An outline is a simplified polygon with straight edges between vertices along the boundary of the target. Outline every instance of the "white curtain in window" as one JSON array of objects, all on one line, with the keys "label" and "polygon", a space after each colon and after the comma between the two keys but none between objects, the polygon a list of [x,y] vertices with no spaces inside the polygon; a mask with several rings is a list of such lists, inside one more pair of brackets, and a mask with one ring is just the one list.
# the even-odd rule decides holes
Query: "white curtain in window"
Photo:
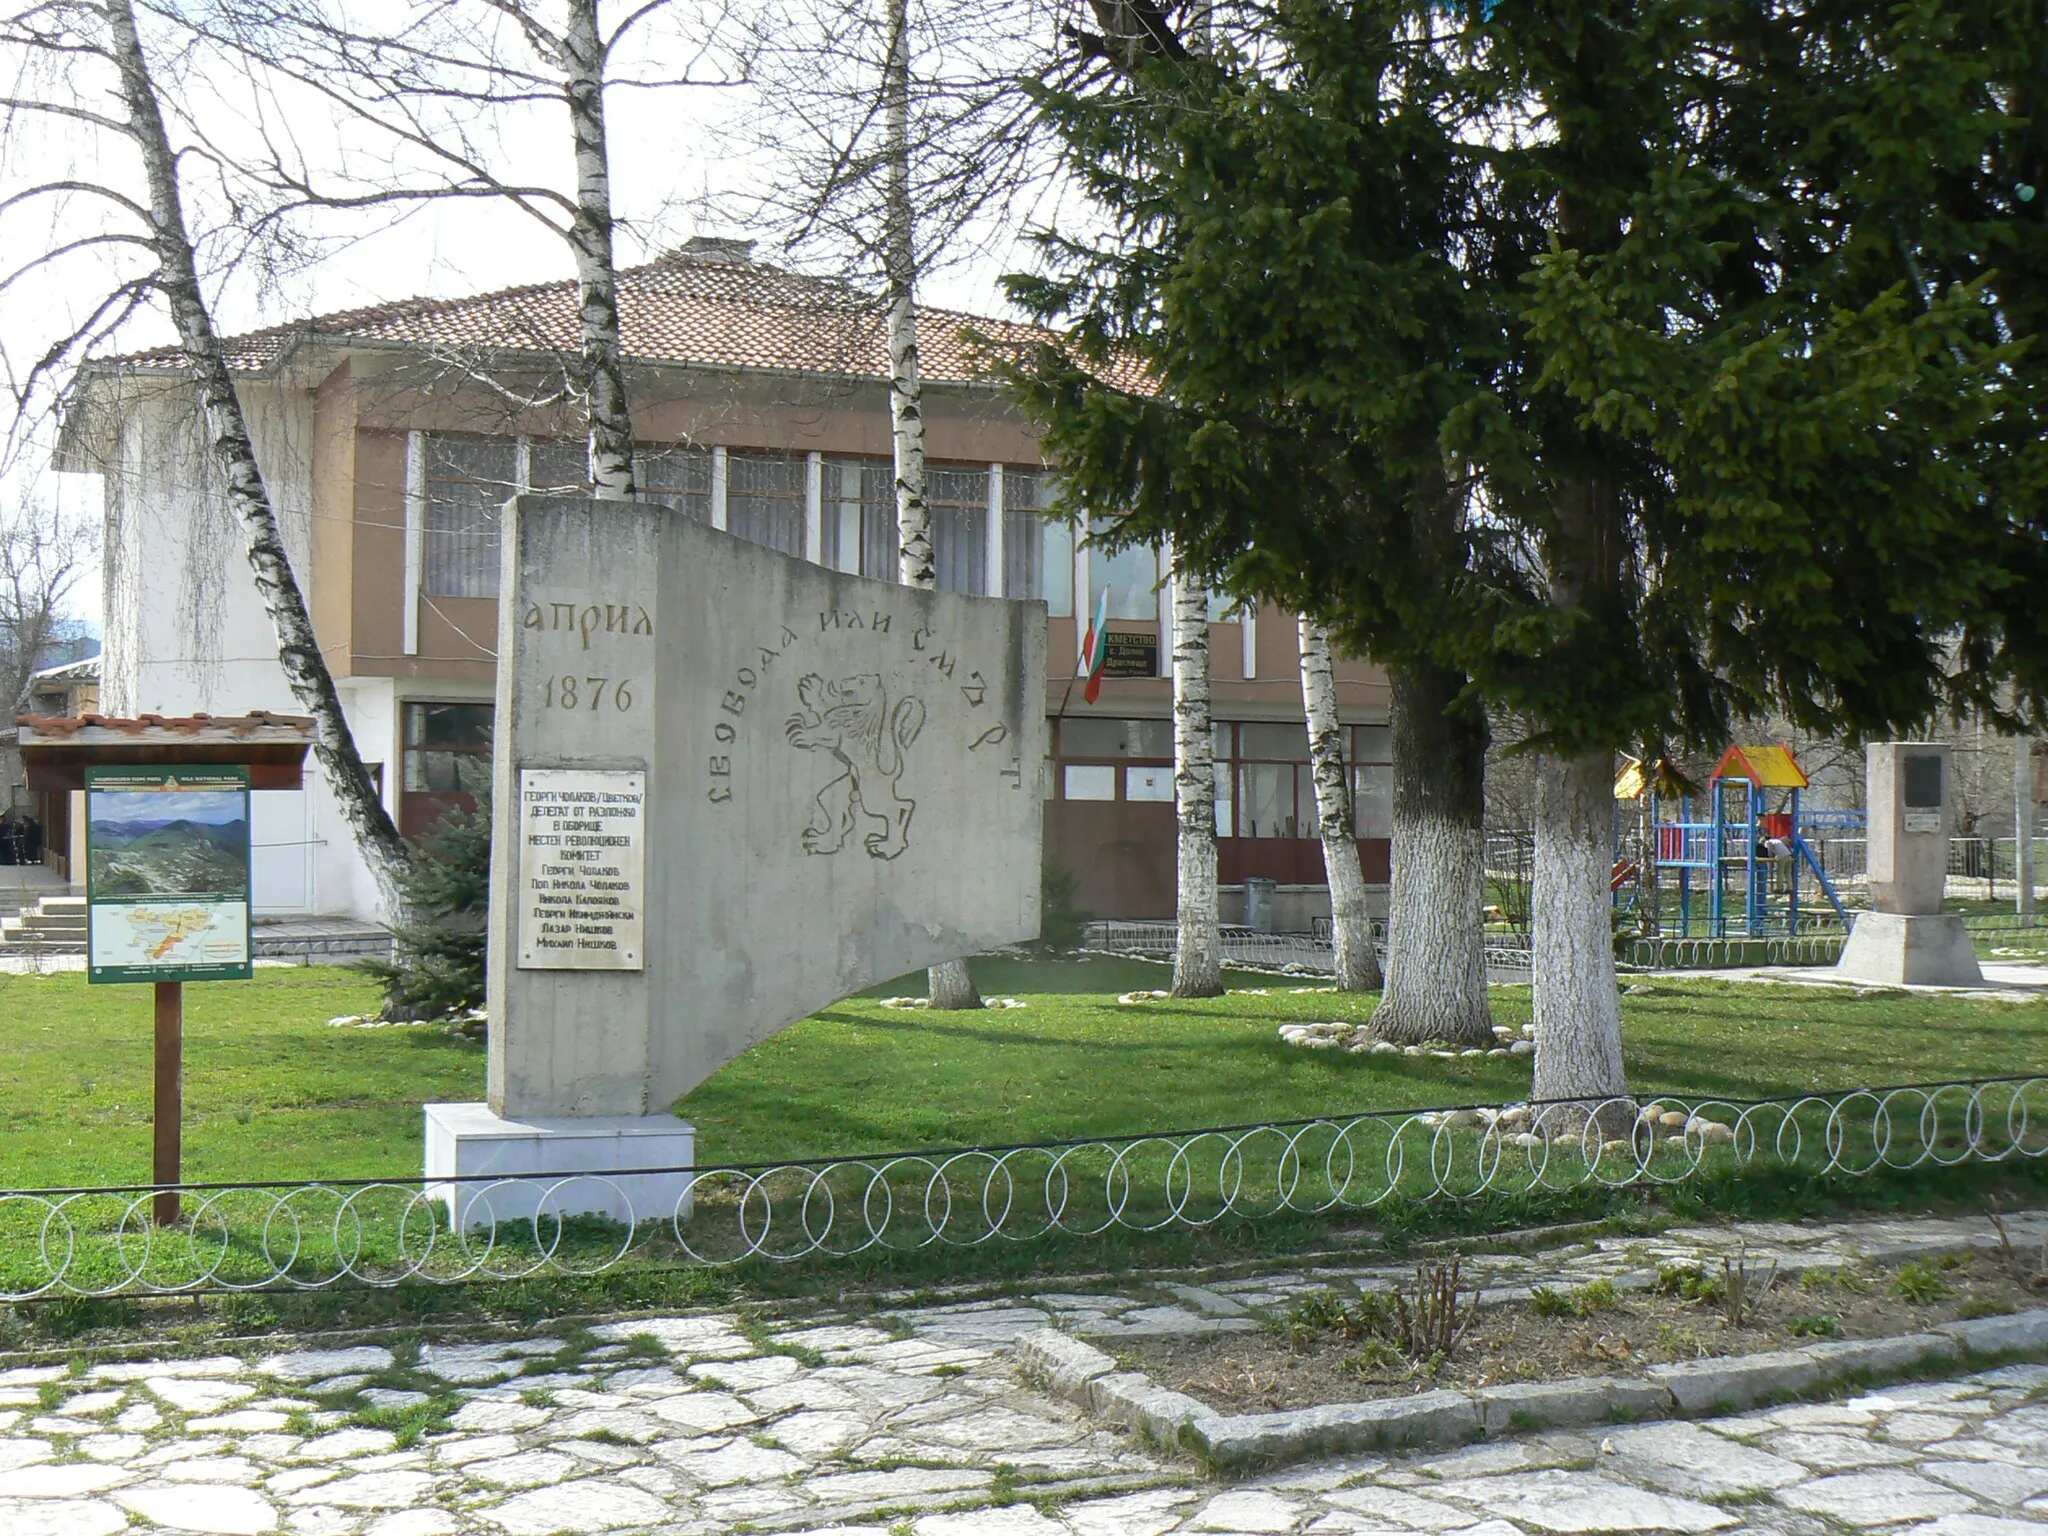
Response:
[{"label": "white curtain in window", "polygon": [[794,556],[804,556],[807,464],[803,458],[734,452],[728,455],[727,532]]},{"label": "white curtain in window", "polygon": [[425,592],[434,596],[493,598],[498,595],[501,507],[517,490],[518,452],[516,439],[436,435],[427,439],[427,502],[423,544]]},{"label": "white curtain in window", "polygon": [[[1156,550],[1140,544],[1109,554],[1098,546],[1091,548],[1087,614],[1091,621],[1106,585],[1111,592],[1108,615],[1111,619],[1134,620],[1157,620],[1159,572]],[[1102,535],[1115,525],[1109,520],[1096,520],[1092,525],[1092,535]]]}]

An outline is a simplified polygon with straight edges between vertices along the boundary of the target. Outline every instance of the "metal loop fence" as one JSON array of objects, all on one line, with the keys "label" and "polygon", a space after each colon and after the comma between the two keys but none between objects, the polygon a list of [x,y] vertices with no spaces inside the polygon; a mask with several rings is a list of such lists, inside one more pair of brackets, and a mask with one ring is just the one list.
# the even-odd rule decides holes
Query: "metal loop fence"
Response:
[{"label": "metal loop fence", "polygon": [[[1226,966],[1308,978],[1327,977],[1335,974],[1335,949],[1327,918],[1317,918],[1315,933],[1268,934],[1229,924],[1220,929],[1221,957]],[[1171,963],[1177,954],[1178,928],[1166,922],[1099,921],[1088,924],[1084,945],[1088,950]],[[1485,946],[1485,961],[1491,982],[1527,981],[1531,965],[1528,947],[1489,941]],[[1386,933],[1383,923],[1371,923],[1373,942],[1385,955]]]},{"label": "metal loop fence", "polygon": [[1675,1185],[1716,1172],[1803,1171],[1849,1175],[2039,1158],[2048,1153],[2048,1076],[1877,1087],[1750,1101],[1663,1096],[1375,1113],[1003,1147],[973,1147],[742,1166],[637,1169],[551,1178],[398,1179],[185,1185],[177,1224],[151,1224],[158,1186],[0,1190],[0,1301],[423,1284],[595,1275],[632,1264],[713,1266],[1024,1244],[1053,1237],[1202,1229],[1221,1221],[1365,1211],[1394,1202],[1461,1202],[1501,1194]]}]

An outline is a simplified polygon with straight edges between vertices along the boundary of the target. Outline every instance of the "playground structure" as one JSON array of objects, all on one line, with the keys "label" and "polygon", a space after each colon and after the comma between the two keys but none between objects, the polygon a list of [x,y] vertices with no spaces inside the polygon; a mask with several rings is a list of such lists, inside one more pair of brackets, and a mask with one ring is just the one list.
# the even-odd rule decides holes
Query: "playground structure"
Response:
[{"label": "playground structure", "polygon": [[[1846,910],[1814,846],[1816,839],[1862,835],[1864,812],[1812,810],[1801,803],[1810,782],[1788,746],[1735,744],[1726,750],[1703,793],[1660,798],[1654,775],[1632,760],[1616,781],[1618,851],[1613,882],[1617,907],[1645,907],[1646,929],[1663,930],[1662,882],[1667,870],[1676,878],[1677,935],[1693,935],[1697,905],[1704,904],[1705,934],[1715,937],[1797,936],[1802,930],[1802,896],[1808,897],[1810,918],[1822,917],[1815,889],[1837,921],[1847,922]],[[1634,857],[1630,853],[1627,820],[1635,820],[1641,831]],[[1620,807],[1633,801],[1637,816],[1625,819]],[[1813,883],[1802,891],[1803,878],[1810,873]]]}]

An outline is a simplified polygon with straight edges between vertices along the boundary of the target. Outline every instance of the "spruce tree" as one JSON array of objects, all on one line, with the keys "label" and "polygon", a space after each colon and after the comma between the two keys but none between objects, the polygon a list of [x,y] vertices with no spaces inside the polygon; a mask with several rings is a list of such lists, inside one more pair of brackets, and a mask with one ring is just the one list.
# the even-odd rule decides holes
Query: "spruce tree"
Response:
[{"label": "spruce tree", "polygon": [[1539,1098],[1602,1098],[1624,1094],[1607,906],[1613,751],[1720,742],[1731,714],[1775,705],[1807,728],[1852,734],[1910,725],[1950,689],[1982,689],[1989,674],[1953,672],[1948,649],[2010,580],[2014,518],[1994,507],[1981,439],[2014,362],[1984,289],[1914,281],[1927,177],[1975,174],[1990,134],[1987,75],[1932,6],[1820,13],[1783,4],[1502,2],[1486,16],[1417,4],[1284,0],[1206,59],[1152,58],[1136,82],[1086,81],[1045,98],[1116,240],[1047,239],[1048,272],[1014,291],[1070,336],[1016,370],[1021,391],[1078,492],[1249,588],[1329,618],[1344,640],[1391,667],[1464,679],[1456,704],[1513,710],[1547,758],[1540,812],[1536,938]]},{"label": "spruce tree", "polygon": [[475,785],[476,809],[450,808],[413,845],[413,861],[403,880],[408,916],[393,927],[393,956],[389,962],[373,961],[365,966],[385,984],[384,1018],[394,1020],[459,1018],[484,1006],[486,986],[486,926],[491,838],[491,819],[488,783]]}]

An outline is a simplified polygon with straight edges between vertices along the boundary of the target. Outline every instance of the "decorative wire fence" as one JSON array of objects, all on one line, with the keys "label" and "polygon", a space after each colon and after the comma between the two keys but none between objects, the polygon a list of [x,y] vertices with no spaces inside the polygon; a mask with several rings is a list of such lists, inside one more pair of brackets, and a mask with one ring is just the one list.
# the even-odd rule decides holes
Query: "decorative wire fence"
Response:
[{"label": "decorative wire fence", "polygon": [[[1223,1220],[1362,1212],[1394,1202],[1457,1202],[1495,1194],[1673,1185],[1720,1172],[1847,1174],[2037,1159],[2048,1153],[2048,1076],[1870,1088],[1745,1102],[1678,1097],[1383,1113],[1064,1142],[698,1169],[642,1169],[554,1178],[184,1185],[181,1221],[153,1227],[149,1209],[162,1190],[148,1187],[0,1191],[0,1300],[441,1283],[603,1273],[623,1266],[728,1265],[1030,1243],[1052,1237],[1203,1228]],[[618,1220],[569,1213],[609,1208]]]},{"label": "decorative wire fence", "polygon": [[[1616,937],[1616,964],[1630,971],[1713,970],[1771,966],[1830,966],[1839,961],[1848,929],[1831,914],[1803,918],[1798,935]],[[1327,933],[1276,935],[1227,926],[1223,931],[1223,957],[1227,965],[1309,978],[1334,974],[1334,947]],[[1093,922],[1083,943],[1087,949],[1171,963],[1177,951],[1177,929],[1169,923]],[[1974,942],[1991,957],[2048,955],[2048,924],[2022,924],[2015,915],[1967,915],[1963,921]],[[1484,958],[1491,984],[1512,984],[1532,979],[1532,951],[1511,934],[1488,935]],[[1374,941],[1384,949],[1384,928],[1374,924]]]},{"label": "decorative wire fence", "polygon": [[[1327,918],[1317,918],[1315,931],[1307,934],[1269,934],[1230,924],[1221,929],[1222,957],[1226,966],[1309,978],[1334,976],[1335,952]],[[1087,949],[1171,963],[1177,954],[1178,934],[1176,924],[1161,922],[1097,921],[1088,924],[1083,946]],[[1489,981],[1497,983],[1527,981],[1531,970],[1527,946],[1489,941],[1485,950]],[[1385,925],[1372,923],[1372,938],[1384,957]]]},{"label": "decorative wire fence", "polygon": [[[1802,918],[1798,935],[1625,937],[1617,940],[1617,962],[1626,968],[1637,970],[1725,969],[1758,966],[1829,966],[1838,962],[1849,931],[1832,913]],[[1988,957],[2048,957],[2048,927],[2038,920],[2023,924],[2015,914],[1966,914],[1961,919],[1975,946]]]},{"label": "decorative wire fence", "polygon": [[[1241,925],[1223,925],[1220,931],[1223,962],[1231,967],[1303,975],[1334,974],[1334,947],[1328,932],[1278,934],[1261,932]],[[1172,922],[1096,921],[1086,924],[1085,948],[1170,963],[1178,949],[1178,927]],[[1383,942],[1383,928],[1374,923],[1374,942]]]}]

